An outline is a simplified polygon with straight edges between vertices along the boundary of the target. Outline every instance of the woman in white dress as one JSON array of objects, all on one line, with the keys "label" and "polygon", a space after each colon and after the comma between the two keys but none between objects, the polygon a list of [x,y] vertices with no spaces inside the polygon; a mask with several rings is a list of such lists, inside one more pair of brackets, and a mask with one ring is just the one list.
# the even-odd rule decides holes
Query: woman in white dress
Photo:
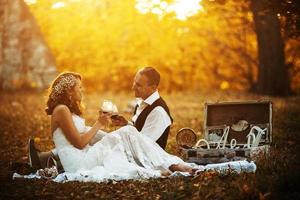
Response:
[{"label": "woman in white dress", "polygon": [[53,82],[49,90],[49,97],[47,103],[46,113],[51,116],[51,130],[58,155],[66,172],[76,173],[79,170],[87,170],[100,169],[106,177],[108,174],[117,175],[124,178],[147,177],[156,177],[168,175],[174,171],[188,172],[192,174],[194,170],[183,162],[180,158],[169,154],[163,150],[160,146],[150,139],[138,132],[134,126],[126,126],[107,134],[99,141],[90,147],[89,143],[98,132],[106,133],[103,130],[110,121],[110,114],[99,112],[99,116],[92,127],[87,127],[83,118],[80,117],[82,113],[82,108],[81,104],[82,96],[81,75],[71,72],[66,72],[59,75]]}]

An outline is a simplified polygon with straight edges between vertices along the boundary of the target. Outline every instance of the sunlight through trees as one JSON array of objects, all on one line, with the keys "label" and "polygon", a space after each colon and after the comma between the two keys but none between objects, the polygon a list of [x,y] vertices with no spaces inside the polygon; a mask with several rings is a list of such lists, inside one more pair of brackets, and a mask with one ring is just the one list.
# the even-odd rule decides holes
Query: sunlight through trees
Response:
[{"label": "sunlight through trees", "polygon": [[[83,74],[88,88],[103,90],[130,90],[132,77],[138,68],[147,65],[155,66],[161,72],[163,79],[160,87],[165,91],[221,89],[252,90],[257,80],[258,69],[257,42],[251,9],[247,0],[238,1],[230,0],[225,1],[201,0],[119,0],[112,1],[106,0],[62,0],[58,1],[46,0],[26,0],[38,23],[52,51],[56,58],[58,71],[73,70]],[[299,75],[295,72],[291,78],[291,84],[294,91],[300,91]],[[292,57],[298,61],[292,64],[291,70],[299,72],[299,55]],[[288,58],[295,54],[295,50],[291,50],[286,53]],[[292,40],[287,39],[285,42],[289,48]],[[299,42],[292,41],[295,45],[299,45]]]}]

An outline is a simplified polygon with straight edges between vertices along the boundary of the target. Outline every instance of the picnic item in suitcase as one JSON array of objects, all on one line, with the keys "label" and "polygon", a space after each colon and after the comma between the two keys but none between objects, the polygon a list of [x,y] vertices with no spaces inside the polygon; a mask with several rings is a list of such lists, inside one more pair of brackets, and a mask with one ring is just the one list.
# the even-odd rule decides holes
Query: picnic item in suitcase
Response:
[{"label": "picnic item in suitcase", "polygon": [[257,155],[268,152],[272,139],[272,101],[243,101],[239,102],[227,102],[205,103],[204,116],[204,138],[197,141],[197,136],[193,130],[189,128],[183,128],[177,132],[176,140],[182,151],[183,159],[188,162],[193,162],[199,164],[204,164],[219,163],[238,160],[254,159],[256,154]]}]

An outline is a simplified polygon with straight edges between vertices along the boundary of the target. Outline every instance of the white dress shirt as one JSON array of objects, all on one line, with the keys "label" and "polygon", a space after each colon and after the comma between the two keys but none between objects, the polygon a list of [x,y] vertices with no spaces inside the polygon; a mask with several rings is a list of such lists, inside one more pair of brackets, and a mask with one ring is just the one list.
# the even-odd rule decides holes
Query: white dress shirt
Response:
[{"label": "white dress shirt", "polygon": [[[169,116],[165,110],[161,106],[157,106],[151,111],[147,117],[143,127],[141,131],[139,132],[141,133],[152,139],[153,141],[157,141],[163,133],[167,127],[171,125],[171,120]],[[143,102],[142,98],[137,100],[138,107],[136,113],[132,118],[132,121],[135,122],[138,117],[145,108],[148,105],[152,105],[156,100],[160,98],[158,91],[156,91],[146,99]]]}]

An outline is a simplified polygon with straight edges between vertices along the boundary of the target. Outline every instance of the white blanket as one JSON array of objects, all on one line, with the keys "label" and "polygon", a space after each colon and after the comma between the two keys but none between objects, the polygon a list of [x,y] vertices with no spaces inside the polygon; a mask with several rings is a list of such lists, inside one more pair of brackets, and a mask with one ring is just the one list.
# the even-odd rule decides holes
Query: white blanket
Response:
[{"label": "white blanket", "polygon": [[[68,173],[66,172],[59,174],[56,178],[52,179],[55,183],[56,182],[62,183],[70,181],[91,182],[105,182],[111,180],[117,181],[133,179],[134,180],[139,180],[151,178],[156,178],[160,177],[159,175],[155,176],[148,176],[137,174],[132,179],[132,176],[127,178],[123,174],[119,174],[106,171],[104,167],[96,167],[92,170],[80,170],[74,173]],[[244,160],[242,161],[236,161],[228,162],[217,164],[209,164],[205,166],[201,166],[191,163],[190,162],[190,166],[197,168],[200,172],[202,171],[213,170],[221,174],[225,174],[229,172],[232,173],[239,173],[243,172],[250,173],[254,173],[256,170],[256,166],[253,161],[249,162]],[[13,173],[13,179],[18,178],[22,178],[31,179],[35,178],[40,179],[41,177],[38,173],[26,175],[21,175],[17,173]],[[178,176],[191,176],[187,173],[175,172],[169,176],[171,177]]]}]

